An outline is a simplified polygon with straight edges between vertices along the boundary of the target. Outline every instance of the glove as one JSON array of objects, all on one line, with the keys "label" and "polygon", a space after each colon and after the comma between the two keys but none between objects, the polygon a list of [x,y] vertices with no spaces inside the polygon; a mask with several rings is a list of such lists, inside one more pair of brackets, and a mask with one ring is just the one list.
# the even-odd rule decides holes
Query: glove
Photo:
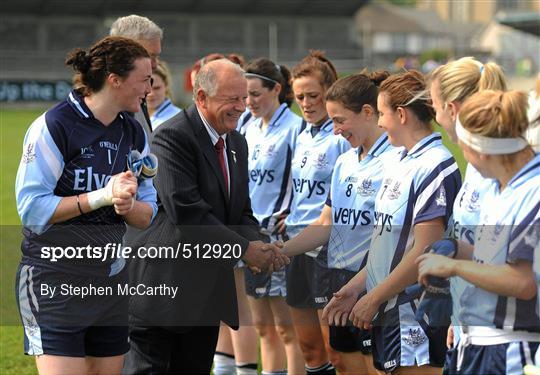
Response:
[{"label": "glove", "polygon": [[[417,283],[406,288],[405,292],[412,297],[419,299],[419,304],[415,316],[416,320],[420,322],[424,319],[425,314],[428,319],[428,324],[433,327],[449,326],[452,309],[452,301],[450,291],[450,281],[446,279],[434,276],[428,276],[428,285],[425,287]],[[458,245],[456,240],[452,238],[448,238],[437,241],[424,250],[427,252],[454,258],[457,253]]]},{"label": "glove", "polygon": [[158,165],[158,159],[154,154],[150,153],[143,158],[138,150],[131,150],[127,157],[127,165],[128,169],[132,171],[139,181],[154,178],[157,173]]}]

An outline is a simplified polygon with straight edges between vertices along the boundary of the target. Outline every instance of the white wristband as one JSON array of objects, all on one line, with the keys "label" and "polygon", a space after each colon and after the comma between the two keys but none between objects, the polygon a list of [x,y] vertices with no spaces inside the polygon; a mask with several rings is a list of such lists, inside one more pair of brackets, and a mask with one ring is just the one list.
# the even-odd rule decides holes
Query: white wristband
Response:
[{"label": "white wristband", "polygon": [[111,177],[111,179],[107,185],[103,188],[87,193],[87,197],[88,203],[91,209],[91,210],[95,210],[105,206],[109,206],[113,205],[112,198],[113,200],[113,193],[114,177]]}]

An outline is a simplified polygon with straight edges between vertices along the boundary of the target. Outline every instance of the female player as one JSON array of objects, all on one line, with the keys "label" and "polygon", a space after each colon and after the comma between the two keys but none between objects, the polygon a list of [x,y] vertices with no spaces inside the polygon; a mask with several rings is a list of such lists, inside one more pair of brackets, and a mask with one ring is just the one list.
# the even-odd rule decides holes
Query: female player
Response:
[{"label": "female player", "polygon": [[[328,268],[332,271],[330,281],[330,292],[337,291],[351,279],[365,264],[374,221],[374,206],[375,196],[382,182],[383,158],[392,149],[384,130],[378,127],[378,113],[376,105],[379,84],[390,75],[386,72],[378,72],[370,75],[357,74],[341,79],[334,83],[326,93],[326,107],[334,125],[334,133],[348,140],[353,148],[338,157],[334,169],[329,196],[319,218],[302,231],[299,235],[285,243],[282,250],[288,256],[299,255],[328,243]],[[333,349],[340,352],[347,373],[356,374],[375,373],[371,357],[370,332],[352,327],[337,327],[346,323],[329,321],[330,344]]]},{"label": "female player", "polygon": [[460,300],[460,313],[459,320],[463,325],[463,332],[449,366],[450,373],[495,373],[522,374],[523,364],[531,364],[540,343],[540,321],[537,308],[537,284],[532,263],[537,262],[538,238],[538,226],[540,222],[540,156],[536,155],[523,136],[528,126],[526,94],[518,91],[505,92],[488,90],[473,95],[462,107],[456,127],[456,133],[465,158],[485,178],[491,178],[495,181],[484,194],[480,215],[480,225],[475,234],[474,248],[465,241],[458,241],[455,248],[454,259],[432,254],[421,255],[417,260],[420,282],[425,283],[429,275],[445,278],[458,276],[467,282]]},{"label": "female player", "polygon": [[[319,217],[329,192],[333,169],[338,156],[349,149],[349,145],[344,138],[332,134],[333,124],[326,109],[324,96],[326,91],[337,79],[336,71],[330,61],[320,51],[313,51],[295,66],[292,72],[292,85],[295,98],[308,125],[298,136],[292,163],[293,197],[291,205],[291,212],[285,220],[287,237],[292,238]],[[328,343],[328,327],[321,325],[317,309],[324,307],[328,293],[324,283],[329,273],[326,263],[326,251],[316,249],[293,258],[287,270],[287,302],[291,309],[293,320],[305,361],[307,374],[333,374],[335,370],[329,361],[327,350],[331,350]],[[337,354],[331,363],[337,364],[338,360]]]},{"label": "female player", "polygon": [[[97,42],[87,51],[76,49],[69,53],[66,63],[75,69],[74,89],[65,100],[46,112],[33,122],[26,135],[16,181],[17,208],[23,225],[22,257],[17,276],[17,297],[25,334],[25,353],[36,356],[37,367],[40,374],[73,373],[120,373],[124,354],[129,349],[127,320],[128,296],[117,295],[117,287],[128,282],[123,259],[104,250],[121,242],[127,224],[140,228],[148,227],[157,210],[156,193],[150,180],[139,179],[130,171],[125,172],[128,159],[138,153],[145,158],[149,149],[143,129],[127,112],[139,112],[141,100],[150,92],[151,66],[150,56],[142,46],[132,40],[119,37],[107,37]],[[83,298],[75,292],[59,292],[62,285],[78,288],[93,286],[110,290],[112,294]],[[66,250],[66,257],[52,260],[43,251],[48,245]],[[87,248],[93,249],[94,253],[82,251],[75,256],[68,248]],[[43,293],[43,285],[50,287],[51,293]]]},{"label": "female player", "polygon": [[153,131],[162,123],[175,115],[181,111],[181,109],[173,104],[171,100],[172,95],[170,87],[171,78],[169,70],[167,66],[163,61],[159,61],[157,68],[154,71],[152,75],[152,90],[147,97],[147,104]]},{"label": "female player", "polygon": [[[277,230],[282,226],[289,209],[292,194],[291,173],[291,163],[297,137],[303,124],[302,120],[289,109],[293,99],[293,95],[290,83],[290,72],[285,66],[276,64],[265,58],[260,58],[250,62],[245,68],[248,85],[247,106],[252,115],[253,120],[245,127],[245,135],[249,148],[249,186],[253,213],[261,225],[261,230],[272,242],[283,239]],[[303,358],[285,299],[287,293],[285,275],[285,269],[270,274],[245,272],[246,288],[255,326],[261,338],[262,370],[268,374],[287,370],[292,374],[301,374],[304,370]]]},{"label": "female player", "polygon": [[[430,91],[437,122],[445,129],[451,141],[457,143],[457,137],[455,127],[458,114],[465,100],[476,92],[489,89],[494,90],[506,90],[506,82],[501,68],[496,63],[489,63],[483,64],[471,57],[466,57],[450,62],[435,69],[431,75],[431,84]],[[493,182],[493,179],[484,179],[472,165],[468,165],[463,183],[454,203],[452,220],[449,226],[450,230],[450,236],[459,240],[474,244],[474,233],[479,223],[480,206],[484,195]],[[453,325],[449,328],[447,343],[449,350],[458,340],[460,332],[457,318],[459,314],[459,300],[463,292],[464,284],[460,278],[451,278],[451,285],[452,298],[454,302],[452,315]]]},{"label": "female player", "polygon": [[[327,307],[328,314],[338,320],[352,308],[350,318],[357,327],[372,328],[372,341],[374,365],[379,371],[392,372],[399,368],[400,373],[437,373],[441,371],[432,366],[440,367],[444,364],[446,328],[430,329],[424,324],[420,325],[415,319],[416,302],[403,291],[417,279],[417,269],[414,262],[427,245],[442,237],[450,215],[453,202],[461,181],[459,171],[453,158],[443,145],[440,134],[434,133],[431,127],[433,112],[430,101],[426,99],[424,78],[419,72],[410,71],[389,77],[381,86],[377,102],[379,113],[379,126],[386,130],[391,144],[398,147],[389,163],[393,166],[385,170],[382,186],[375,200],[375,224],[366,267],[340,290],[340,298],[333,298]],[[368,293],[356,302],[357,296],[365,289]]]}]

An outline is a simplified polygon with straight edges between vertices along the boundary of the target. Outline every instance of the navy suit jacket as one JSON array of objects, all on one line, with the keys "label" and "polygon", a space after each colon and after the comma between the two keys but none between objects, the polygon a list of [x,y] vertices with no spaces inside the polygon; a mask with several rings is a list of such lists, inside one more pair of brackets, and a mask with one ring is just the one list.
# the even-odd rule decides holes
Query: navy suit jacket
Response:
[{"label": "navy suit jacket", "polygon": [[[132,324],[165,326],[177,331],[183,331],[188,326],[218,324],[220,319],[233,327],[238,326],[238,318],[234,272],[234,267],[238,260],[231,251],[226,258],[223,253],[231,246],[236,245],[236,255],[244,254],[250,241],[260,239],[257,222],[252,213],[249,196],[247,156],[249,151],[244,137],[235,131],[228,134],[226,139],[230,184],[230,194],[226,193],[225,183],[216,152],[206,129],[195,106],[195,104],[163,123],[152,135],[151,150],[159,160],[159,169],[154,182],[160,202],[158,213],[151,227],[144,231],[128,230],[125,238],[128,246],[169,246],[177,250],[179,244],[191,247],[191,254],[185,251],[175,259],[130,259],[130,281],[133,285],[142,283],[154,286],[162,283],[179,287],[177,298],[138,296],[131,297],[130,318]],[[202,259],[209,245],[220,244],[221,255],[214,258],[213,252],[209,252],[210,258]],[[198,256],[194,249],[197,244],[200,250]]]}]

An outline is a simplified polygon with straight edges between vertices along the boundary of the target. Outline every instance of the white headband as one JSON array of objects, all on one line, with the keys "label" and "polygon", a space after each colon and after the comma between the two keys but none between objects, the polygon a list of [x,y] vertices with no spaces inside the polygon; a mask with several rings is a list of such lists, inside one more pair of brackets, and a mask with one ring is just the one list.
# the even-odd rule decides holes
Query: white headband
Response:
[{"label": "white headband", "polygon": [[279,84],[280,83],[268,77],[263,76],[255,73],[246,73],[243,75],[247,78],[258,78],[275,83],[275,84]]},{"label": "white headband", "polygon": [[503,154],[511,154],[522,150],[529,145],[525,139],[521,138],[493,138],[471,133],[463,127],[458,117],[456,120],[456,133],[459,139],[465,144],[477,152],[484,154],[500,155]]}]

